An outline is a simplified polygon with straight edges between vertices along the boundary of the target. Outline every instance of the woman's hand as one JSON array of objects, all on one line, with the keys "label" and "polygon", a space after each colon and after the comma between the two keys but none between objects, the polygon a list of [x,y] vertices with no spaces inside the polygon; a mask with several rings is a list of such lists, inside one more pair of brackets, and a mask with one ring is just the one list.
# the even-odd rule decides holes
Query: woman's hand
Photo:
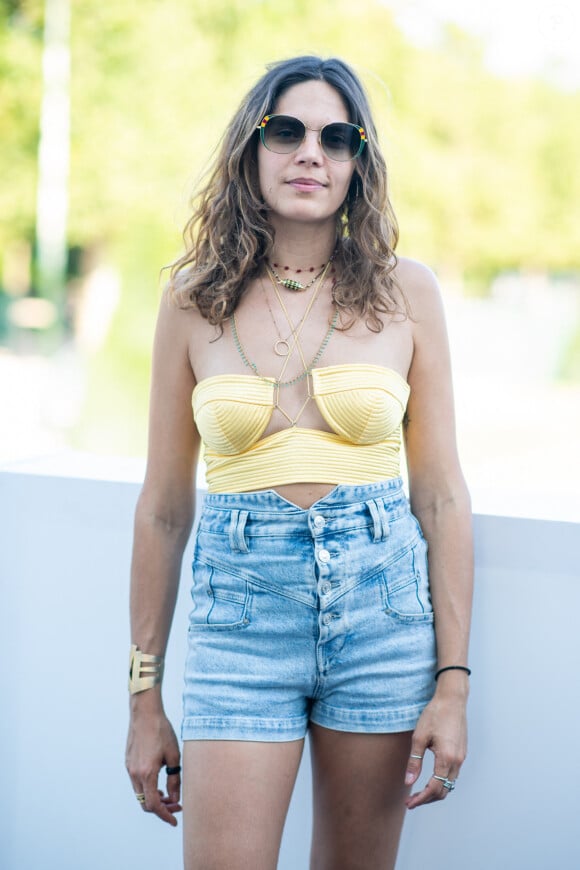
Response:
[{"label": "woman's hand", "polygon": [[467,743],[466,704],[466,692],[440,688],[438,687],[435,696],[422,713],[413,735],[411,750],[405,781],[406,785],[413,785],[420,776],[426,748],[434,753],[434,765],[433,774],[423,789],[407,798],[406,805],[408,809],[444,799],[455,785],[446,785],[444,781],[450,784],[455,783],[466,755]]},{"label": "woman's hand", "polygon": [[151,705],[140,703],[133,706],[126,750],[126,766],[136,795],[144,794],[145,800],[141,805],[143,810],[155,814],[162,820],[173,826],[177,826],[176,813],[181,811],[180,798],[181,778],[179,772],[167,776],[166,795],[158,787],[158,775],[163,766],[176,767],[180,765],[180,752],[176,736],[170,723],[162,709],[151,709]]}]

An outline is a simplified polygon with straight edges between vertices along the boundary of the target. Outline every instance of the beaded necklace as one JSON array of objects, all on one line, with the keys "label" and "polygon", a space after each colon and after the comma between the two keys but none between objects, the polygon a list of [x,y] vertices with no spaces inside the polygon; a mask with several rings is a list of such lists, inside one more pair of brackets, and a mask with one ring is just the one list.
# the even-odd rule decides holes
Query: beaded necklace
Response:
[{"label": "beaded necklace", "polygon": [[[274,277],[277,283],[289,290],[294,291],[303,291],[308,289],[315,284],[315,283],[327,269],[334,259],[336,252],[336,247],[328,261],[320,267],[320,271],[306,284],[302,284],[299,279],[283,278],[276,271],[277,268],[283,268],[286,272],[291,268],[288,266],[281,267],[278,263],[272,263],[267,265],[268,270]],[[308,271],[311,273],[315,271],[315,267],[311,266],[308,270],[295,269],[296,274],[300,274],[303,271]]]},{"label": "beaded necklace", "polygon": [[[302,284],[298,279],[283,278],[276,272],[274,267],[279,264],[273,264],[269,266],[269,269],[275,278],[276,282],[287,289],[294,291],[303,291],[309,289],[317,280],[326,269],[329,263],[323,265],[321,271],[310,280],[307,284]],[[310,271],[313,271],[313,266]],[[296,270],[299,272],[302,270]]]},{"label": "beaded necklace", "polygon": [[256,376],[265,381],[269,382],[273,381],[277,386],[282,387],[290,386],[301,381],[309,375],[321,358],[329,342],[332,335],[335,330],[338,319],[338,309],[336,309],[334,315],[324,338],[317,352],[303,372],[299,375],[290,380],[285,381],[261,375],[257,368],[256,364],[248,358],[238,334],[235,313],[231,314],[229,320],[235,346],[244,364],[253,371]]}]

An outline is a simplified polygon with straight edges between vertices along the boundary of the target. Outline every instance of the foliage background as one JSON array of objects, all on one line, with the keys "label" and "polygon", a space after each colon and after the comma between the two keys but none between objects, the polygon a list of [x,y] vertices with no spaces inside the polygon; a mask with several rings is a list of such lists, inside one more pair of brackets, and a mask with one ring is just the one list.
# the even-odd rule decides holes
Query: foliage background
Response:
[{"label": "foliage background", "polygon": [[[83,278],[87,254],[119,271],[122,291],[103,346],[84,355],[88,386],[83,408],[70,434],[72,443],[85,448],[133,454],[144,452],[149,357],[161,267],[178,255],[190,190],[209,159],[230,113],[269,61],[301,53],[342,56],[356,67],[368,87],[391,172],[393,197],[401,228],[400,252],[427,261],[443,278],[460,284],[467,295],[486,295],[495,277],[508,271],[565,277],[579,272],[580,228],[576,206],[580,199],[580,174],[576,169],[580,130],[580,92],[560,90],[539,79],[500,79],[484,67],[482,47],[475,38],[450,25],[442,30],[438,46],[417,48],[400,31],[387,4],[371,0],[320,0],[315,4],[299,0],[190,0],[118,0],[114,3],[78,0],[71,4],[71,143],[69,225],[71,255],[70,298]],[[42,0],[0,0],[0,266],[3,272],[0,318],[15,294],[8,275],[15,251],[34,250],[36,164],[38,147],[43,15]],[[580,330],[563,349],[557,373],[561,378],[580,379]],[[8,345],[18,340],[4,321],[3,341]],[[37,293],[33,279],[20,293]]]}]

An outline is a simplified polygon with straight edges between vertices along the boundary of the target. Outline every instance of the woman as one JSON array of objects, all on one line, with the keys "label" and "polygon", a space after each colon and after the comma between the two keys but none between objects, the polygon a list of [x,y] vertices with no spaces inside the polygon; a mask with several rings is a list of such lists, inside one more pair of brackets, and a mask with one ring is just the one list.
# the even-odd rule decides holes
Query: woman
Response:
[{"label": "woman", "polygon": [[[131,601],[131,720],[126,764],[142,808],[175,826],[181,789],[179,745],[162,708],[160,680],[184,547],[192,526],[196,458],[202,436],[209,488],[197,532],[182,731],[185,868],[275,868],[285,817],[308,729],[315,787],[312,868],[393,868],[405,810],[446,798],[454,786],[466,751],[467,654],[472,566],[469,499],[457,458],[449,357],[440,296],[433,274],[418,262],[395,258],[396,226],[387,193],[386,170],[365,94],[353,71],[340,60],[302,57],[273,65],[248,95],[228,127],[216,164],[188,227],[190,241],[161,304],[154,349],[148,466],[136,514]],[[428,748],[433,754],[433,770],[426,786],[411,794]],[[399,450],[404,431],[411,505],[402,491]],[[158,789],[158,774],[167,767],[167,795]]]}]

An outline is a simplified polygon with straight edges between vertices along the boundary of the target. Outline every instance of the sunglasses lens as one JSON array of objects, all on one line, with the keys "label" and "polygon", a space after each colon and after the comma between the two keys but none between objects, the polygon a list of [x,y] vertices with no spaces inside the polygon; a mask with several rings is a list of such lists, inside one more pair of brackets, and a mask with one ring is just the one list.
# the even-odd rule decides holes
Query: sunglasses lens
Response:
[{"label": "sunglasses lens", "polygon": [[361,149],[361,135],[359,129],[355,126],[350,124],[337,122],[325,126],[322,131],[321,144],[327,156],[334,160],[341,161],[351,160],[358,155]]},{"label": "sunglasses lens", "polygon": [[[260,134],[263,145],[270,151],[281,154],[288,154],[297,150],[304,140],[306,133],[306,128],[303,122],[291,116],[281,115],[265,116],[260,127]],[[320,134],[321,145],[327,157],[336,161],[347,161],[359,156],[366,140],[360,128],[353,124],[342,122],[334,122],[323,127]]]},{"label": "sunglasses lens", "polygon": [[299,120],[290,116],[278,115],[269,118],[264,126],[261,128],[263,144],[267,149],[276,153],[290,153],[294,151],[299,147],[303,140],[306,132],[304,124]]}]

